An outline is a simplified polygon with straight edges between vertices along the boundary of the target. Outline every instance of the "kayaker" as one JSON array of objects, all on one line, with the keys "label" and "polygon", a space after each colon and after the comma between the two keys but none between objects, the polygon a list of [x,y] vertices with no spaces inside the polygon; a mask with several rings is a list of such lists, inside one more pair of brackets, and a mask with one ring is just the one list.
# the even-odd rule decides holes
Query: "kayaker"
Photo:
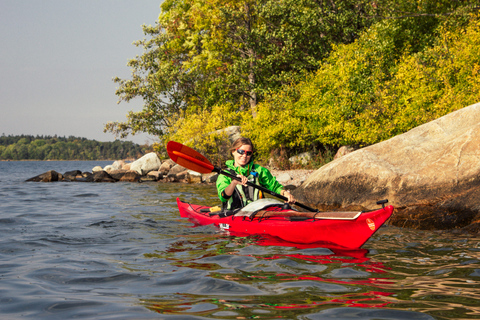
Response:
[{"label": "kayaker", "polygon": [[269,170],[259,165],[254,163],[255,150],[252,141],[248,138],[240,137],[231,146],[230,151],[234,159],[226,161],[227,171],[240,177],[242,181],[238,181],[224,175],[219,176],[216,184],[219,197],[222,202],[224,210],[233,210],[241,208],[251,202],[264,197],[261,191],[253,187],[247,185],[248,181],[255,184],[260,185],[276,193],[280,194],[288,199],[288,203],[295,203],[295,197],[279,183]]}]

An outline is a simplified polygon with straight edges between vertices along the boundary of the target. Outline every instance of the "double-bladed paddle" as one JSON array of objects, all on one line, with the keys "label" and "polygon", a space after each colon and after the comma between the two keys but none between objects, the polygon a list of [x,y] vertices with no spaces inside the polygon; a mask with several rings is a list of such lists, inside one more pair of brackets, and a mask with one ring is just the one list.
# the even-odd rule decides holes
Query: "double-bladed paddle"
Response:
[{"label": "double-bladed paddle", "polygon": [[[170,158],[176,163],[188,169],[201,173],[208,173],[215,172],[229,177],[236,180],[241,181],[241,178],[238,177],[213,165],[209,160],[199,153],[191,148],[180,143],[172,141],[169,141],[167,145],[167,151]],[[285,201],[289,199],[285,197],[259,185],[254,184],[248,181],[246,185],[253,187],[278,198]],[[301,203],[295,202],[295,205],[304,209],[314,212],[318,212],[318,210],[309,207]]]}]

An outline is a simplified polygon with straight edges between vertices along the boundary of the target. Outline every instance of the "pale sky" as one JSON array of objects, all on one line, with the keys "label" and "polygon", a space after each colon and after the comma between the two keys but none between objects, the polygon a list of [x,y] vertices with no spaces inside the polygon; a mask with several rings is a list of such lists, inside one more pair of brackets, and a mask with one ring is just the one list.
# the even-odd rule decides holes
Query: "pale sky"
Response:
[{"label": "pale sky", "polygon": [[[116,84],[111,80],[116,76],[123,78],[130,78],[130,68],[125,65],[129,60],[142,53],[142,49],[131,44],[135,41],[144,38],[141,25],[154,25],[160,13],[161,0],[0,0],[0,134],[13,135],[27,134],[32,135],[44,135],[75,136],[102,141],[114,141],[114,136],[110,133],[103,133],[103,125],[110,121],[125,121],[128,110],[138,111],[142,109],[142,102],[139,98],[129,103],[124,102],[117,104],[118,98],[115,94]],[[140,135],[126,138],[142,145],[146,141],[152,142],[151,137]]]}]

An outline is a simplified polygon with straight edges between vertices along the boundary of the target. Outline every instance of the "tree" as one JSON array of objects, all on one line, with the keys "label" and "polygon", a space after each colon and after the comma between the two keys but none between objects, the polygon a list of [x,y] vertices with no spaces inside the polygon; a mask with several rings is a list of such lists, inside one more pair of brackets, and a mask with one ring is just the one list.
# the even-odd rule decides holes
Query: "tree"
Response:
[{"label": "tree", "polygon": [[257,142],[256,147],[265,158],[273,149],[285,148],[289,151],[306,151],[315,146],[319,149],[326,146],[357,145],[364,146],[382,141],[458,109],[480,101],[480,26],[478,22],[479,15],[465,14],[464,7],[455,12],[424,17],[420,16],[402,19],[386,19],[377,23],[362,34],[354,43],[336,46],[328,58],[323,61],[321,68],[301,82],[293,86],[284,87],[257,106],[259,117],[255,119],[247,118],[242,122],[242,131]]},{"label": "tree", "polygon": [[193,113],[211,109],[215,105],[228,103],[236,106],[237,110],[248,109],[254,114],[254,108],[267,94],[299,79],[307,72],[315,71],[319,66],[319,61],[325,57],[331,49],[333,43],[348,43],[354,40],[362,29],[372,23],[372,18],[375,8],[366,0],[343,0],[339,1],[321,0],[168,0],[161,5],[162,11],[155,26],[143,26],[144,34],[150,38],[138,41],[135,45],[144,47],[144,54],[131,60],[128,64],[132,69],[132,76],[129,80],[114,78],[119,87],[116,92],[122,102],[138,97],[143,98],[144,106],[140,112],[129,112],[125,122],[110,122],[104,128],[122,137],[142,131],[154,135],[161,136],[188,112]]}]

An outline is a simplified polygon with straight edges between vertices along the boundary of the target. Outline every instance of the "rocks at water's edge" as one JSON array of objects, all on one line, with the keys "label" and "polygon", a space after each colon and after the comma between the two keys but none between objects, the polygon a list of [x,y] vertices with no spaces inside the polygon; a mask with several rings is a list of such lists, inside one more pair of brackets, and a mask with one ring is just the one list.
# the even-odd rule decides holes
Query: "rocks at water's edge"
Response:
[{"label": "rocks at water's edge", "polygon": [[[123,160],[119,161],[115,161],[112,165],[108,165],[103,168],[99,166],[94,167],[91,172],[82,172],[78,170],[69,171],[62,174],[52,170],[29,179],[26,181],[43,182],[65,181],[86,182],[173,182],[196,183],[207,183],[212,184],[216,182],[217,174],[213,173],[207,174],[201,174],[187,169],[175,163],[169,159],[162,162],[155,153],[150,153],[131,163],[127,163]],[[311,170],[296,170],[292,172],[276,172],[279,181],[288,188],[293,190],[304,181]]]},{"label": "rocks at water's edge", "polygon": [[78,170],[69,171],[62,174],[52,170],[26,180],[26,181],[41,182],[69,181],[82,182],[155,182],[159,181],[172,182],[189,182],[194,183],[211,182],[215,182],[215,179],[212,180],[212,174],[198,177],[196,173],[190,172],[184,168],[174,164],[172,160],[167,160],[162,164],[156,153],[150,153],[131,163],[126,163],[123,161],[115,161],[112,165],[108,165],[103,168],[99,166],[94,167],[91,172],[82,172]]},{"label": "rocks at water's edge", "polygon": [[51,170],[49,171],[44,173],[26,180],[26,181],[43,182],[49,182],[58,181],[63,179],[62,175],[53,170]]},{"label": "rocks at water's edge", "polygon": [[354,207],[365,208],[374,208],[376,200],[387,199],[396,209],[389,223],[397,226],[421,229],[458,229],[471,232],[480,232],[480,103],[457,111],[413,129],[408,132],[385,141],[350,153],[325,165],[312,174],[294,193],[298,200],[321,209],[329,209]]}]

